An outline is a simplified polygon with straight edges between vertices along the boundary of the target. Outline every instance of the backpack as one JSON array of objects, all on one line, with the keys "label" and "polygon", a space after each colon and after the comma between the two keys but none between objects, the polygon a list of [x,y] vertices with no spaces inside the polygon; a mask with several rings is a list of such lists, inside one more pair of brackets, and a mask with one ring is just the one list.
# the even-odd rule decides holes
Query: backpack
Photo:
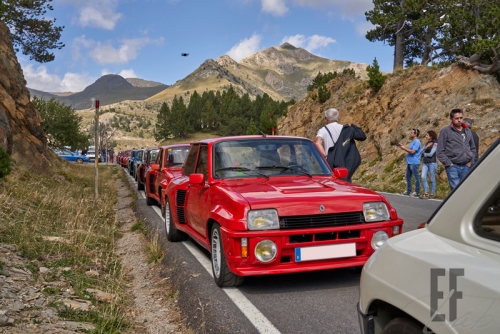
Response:
[{"label": "backpack", "polygon": [[329,134],[332,140],[333,144],[333,146],[328,149],[327,156],[327,161],[330,166],[332,169],[337,167],[339,166],[335,166],[335,156],[337,148],[336,143],[333,139],[333,137],[330,131],[326,125],[325,128]]}]

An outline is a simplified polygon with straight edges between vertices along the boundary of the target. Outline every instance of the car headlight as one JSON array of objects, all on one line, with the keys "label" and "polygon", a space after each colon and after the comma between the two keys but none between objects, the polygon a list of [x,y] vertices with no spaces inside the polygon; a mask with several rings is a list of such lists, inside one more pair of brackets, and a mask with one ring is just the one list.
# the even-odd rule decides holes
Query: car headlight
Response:
[{"label": "car headlight", "polygon": [[372,235],[371,245],[374,250],[377,250],[385,244],[385,243],[389,238],[388,234],[384,231],[378,231]]},{"label": "car headlight", "polygon": [[248,212],[247,220],[248,224],[248,230],[262,230],[279,229],[279,223],[277,211],[274,209],[267,209],[263,210],[252,210]]},{"label": "car headlight", "polygon": [[386,205],[384,202],[371,202],[367,203],[363,203],[363,211],[364,217],[366,222],[372,222],[388,220],[390,219],[390,215]]},{"label": "car headlight", "polygon": [[255,255],[258,260],[265,263],[272,261],[276,256],[277,252],[277,247],[275,243],[273,241],[269,240],[264,240],[257,243],[257,244],[255,248]]}]

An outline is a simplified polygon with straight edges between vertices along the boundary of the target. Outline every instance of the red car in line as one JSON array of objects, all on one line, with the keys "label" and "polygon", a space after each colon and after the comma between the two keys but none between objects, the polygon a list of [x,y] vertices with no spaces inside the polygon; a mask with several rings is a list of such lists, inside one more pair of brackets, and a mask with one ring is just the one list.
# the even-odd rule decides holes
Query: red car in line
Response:
[{"label": "red car in line", "polygon": [[127,168],[128,166],[128,160],[132,155],[132,150],[125,150],[121,158],[121,162],[120,163],[123,168]]},{"label": "red car in line", "polygon": [[145,185],[146,201],[147,205],[152,205],[156,203],[162,207],[164,191],[171,180],[181,174],[181,170],[186,156],[190,148],[190,144],[178,144],[176,145],[160,146],[155,163],[150,163],[145,172]]},{"label": "red car in line", "polygon": [[210,252],[214,279],[218,286],[236,286],[242,283],[244,276],[291,273],[362,266],[375,251],[383,245],[388,238],[401,233],[403,222],[384,196],[357,185],[341,180],[347,176],[347,168],[337,168],[332,172],[326,161],[311,140],[305,138],[277,136],[244,136],[215,138],[192,143],[182,171],[182,175],[172,180],[166,190],[164,217],[168,241],[183,241],[189,236]]},{"label": "red car in line", "polygon": [[160,148],[148,148],[150,149],[146,149],[144,154],[142,158],[142,162],[139,165],[137,169],[137,184],[138,190],[145,190],[145,186],[146,182],[145,178],[146,172],[149,167],[151,163],[156,163],[156,160],[160,150]]}]

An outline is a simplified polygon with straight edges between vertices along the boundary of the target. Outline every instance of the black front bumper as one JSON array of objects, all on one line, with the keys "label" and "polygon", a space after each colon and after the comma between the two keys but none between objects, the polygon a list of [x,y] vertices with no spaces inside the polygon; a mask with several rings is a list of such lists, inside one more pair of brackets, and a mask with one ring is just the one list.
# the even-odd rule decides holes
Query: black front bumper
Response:
[{"label": "black front bumper", "polygon": [[364,334],[374,334],[375,332],[374,320],[374,316],[370,314],[365,314],[361,311],[359,303],[357,303],[358,319],[360,325],[361,333]]}]

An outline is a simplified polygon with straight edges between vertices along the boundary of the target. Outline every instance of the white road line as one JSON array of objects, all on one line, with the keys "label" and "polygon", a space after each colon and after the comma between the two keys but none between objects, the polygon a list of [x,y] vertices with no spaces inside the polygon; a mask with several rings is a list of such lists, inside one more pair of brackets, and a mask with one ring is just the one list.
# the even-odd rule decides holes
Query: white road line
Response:
[{"label": "white road line", "polygon": [[[268,319],[249,301],[239,289],[235,288],[224,288],[222,289],[235,304],[255,327],[260,333],[271,334],[281,334]],[[202,252],[193,245],[191,241],[181,242],[193,255],[207,271],[213,278],[211,263]],[[155,212],[163,219],[160,209],[155,206],[152,206]],[[145,198],[144,192],[140,192],[143,197]]]}]

